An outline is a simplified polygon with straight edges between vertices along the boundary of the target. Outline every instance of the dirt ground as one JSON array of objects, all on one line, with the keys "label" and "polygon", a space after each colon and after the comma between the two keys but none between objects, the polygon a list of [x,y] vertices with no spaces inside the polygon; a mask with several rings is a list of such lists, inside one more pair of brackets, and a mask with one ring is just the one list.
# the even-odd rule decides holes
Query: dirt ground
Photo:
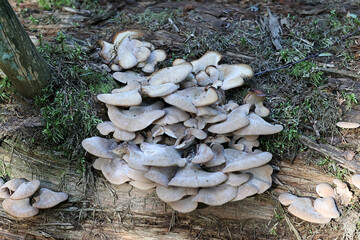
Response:
[{"label": "dirt ground", "polygon": [[[100,0],[95,4],[90,1],[77,2],[69,1],[70,9],[59,6],[45,10],[35,1],[18,1],[10,0],[11,4],[29,34],[41,39],[41,52],[50,63],[57,75],[52,94],[74,88],[87,87],[86,71],[100,72],[107,82],[111,74],[98,56],[99,48],[97,40],[110,41],[116,32],[128,29],[141,29],[146,31],[145,39],[167,52],[167,59],[160,67],[169,66],[174,59],[180,57],[190,61],[199,57],[207,51],[219,51],[223,56],[222,63],[246,63],[253,67],[255,76],[239,89],[228,91],[226,98],[241,102],[248,89],[262,89],[267,95],[265,104],[272,112],[267,121],[284,125],[284,131],[276,136],[261,139],[261,147],[275,154],[271,164],[276,171],[273,177],[273,187],[262,196],[257,196],[244,202],[244,210],[239,210],[237,205],[228,204],[223,208],[205,208],[192,215],[158,212],[158,219],[151,219],[151,210],[138,209],[135,223],[121,227],[121,220],[115,220],[115,216],[99,212],[99,218],[91,218],[91,213],[85,213],[83,217],[68,215],[75,206],[79,208],[82,203],[89,209],[97,204],[79,199],[90,192],[102,192],[87,187],[89,178],[93,178],[107,191],[117,191],[105,184],[100,175],[91,168],[91,158],[87,155],[82,162],[83,171],[77,176],[78,162],[71,158],[83,153],[79,146],[82,137],[94,134],[94,130],[71,137],[71,142],[63,140],[41,143],[49,119],[43,105],[27,100],[8,90],[0,89],[0,157],[5,165],[11,163],[10,151],[12,144],[23,144],[29,149],[41,148],[48,151],[47,146],[52,146],[60,143],[71,147],[71,154],[60,148],[53,152],[57,156],[70,159],[69,178],[79,179],[79,185],[69,186],[75,196],[59,213],[70,225],[61,225],[65,231],[75,231],[73,235],[61,235],[56,229],[38,228],[27,231],[22,230],[28,223],[13,228],[15,219],[0,220],[1,228],[6,230],[0,238],[13,239],[54,238],[83,239],[100,237],[104,239],[133,239],[132,235],[127,236],[125,230],[115,230],[107,225],[112,223],[120,229],[136,229],[139,237],[147,227],[162,229],[169,228],[169,233],[160,232],[167,239],[185,239],[184,231],[189,239],[360,239],[359,190],[348,181],[353,173],[360,173],[360,129],[340,129],[335,126],[338,121],[360,122],[360,1],[292,1],[288,0],[268,1],[128,1]],[[275,199],[281,192],[290,191],[299,196],[316,197],[315,186],[323,181],[332,184],[334,178],[340,179],[347,183],[354,195],[353,201],[347,207],[338,202],[341,217],[323,225],[306,223],[288,213]],[[95,89],[89,102],[92,114],[104,119],[106,114],[103,107],[93,99],[99,92]],[[45,47],[64,44],[73,50],[72,57],[62,55]],[[102,203],[105,207],[112,202],[112,194],[107,193]],[[18,172],[9,173],[4,169],[2,177],[17,176]],[[74,191],[80,186],[86,189],[79,194]],[[279,69],[294,62],[300,62],[289,68]],[[159,232],[150,230],[154,240]],[[148,199],[137,192],[140,201]],[[68,71],[75,64],[80,70]],[[178,224],[171,225],[175,217]],[[46,220],[38,219],[33,222],[41,222]],[[309,57],[308,61],[298,61]],[[103,231],[95,229],[103,226]],[[320,52],[316,58],[310,58]],[[51,134],[49,139],[57,137]],[[126,198],[119,196],[119,201]]]}]

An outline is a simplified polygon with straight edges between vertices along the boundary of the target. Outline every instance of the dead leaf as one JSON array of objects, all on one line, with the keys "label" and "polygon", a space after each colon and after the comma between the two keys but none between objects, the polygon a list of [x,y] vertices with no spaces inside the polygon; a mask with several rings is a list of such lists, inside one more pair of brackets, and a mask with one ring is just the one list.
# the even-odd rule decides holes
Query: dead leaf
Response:
[{"label": "dead leaf", "polygon": [[356,154],[354,151],[350,150],[346,151],[343,153],[345,159],[349,161],[353,160],[353,159]]},{"label": "dead leaf", "polygon": [[281,38],[282,30],[279,22],[277,18],[271,12],[269,8],[268,9],[269,17],[265,17],[264,19],[264,23],[267,30],[270,34],[271,39],[273,44],[277,50],[281,50],[282,49],[281,42],[280,44]]}]

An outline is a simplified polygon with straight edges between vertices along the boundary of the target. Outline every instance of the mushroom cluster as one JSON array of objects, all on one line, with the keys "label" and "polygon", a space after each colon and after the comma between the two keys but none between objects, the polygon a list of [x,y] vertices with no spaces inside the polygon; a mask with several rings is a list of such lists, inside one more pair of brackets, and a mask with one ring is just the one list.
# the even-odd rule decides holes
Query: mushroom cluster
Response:
[{"label": "mushroom cluster", "polygon": [[161,50],[156,50],[152,43],[143,41],[137,40],[145,35],[144,31],[136,30],[127,30],[129,31],[118,32],[113,38],[112,43],[101,40],[97,41],[100,45],[102,50],[99,54],[106,63],[110,64],[110,69],[117,72],[123,69],[129,69],[135,67],[141,68],[144,72],[148,73],[152,73],[155,69],[155,65],[159,62],[164,61],[166,57],[165,51]]},{"label": "mushroom cluster", "polygon": [[143,190],[156,189],[157,196],[179,212],[190,212],[196,209],[199,203],[216,206],[232,201],[238,201],[255,194],[264,193],[272,184],[272,167],[268,164],[273,154],[254,148],[259,146],[258,135],[276,134],[284,128],[280,125],[272,125],[261,118],[269,115],[269,110],[263,106],[264,93],[257,90],[250,91],[241,106],[232,101],[225,103],[223,91],[244,85],[244,79],[253,75],[251,67],[244,64],[218,64],[222,57],[219,53],[212,51],[189,63],[182,59],[176,59],[171,67],[160,69],[147,76],[132,72],[115,72],[112,77],[127,85],[108,94],[97,95],[98,100],[106,104],[109,121],[98,124],[97,128],[102,135],[112,134],[113,139],[96,136],[83,140],[82,145],[86,151],[98,157],[93,164],[94,168],[100,170],[108,181],[113,184],[122,184],[127,182],[133,186]]},{"label": "mushroom cluster", "polygon": [[13,179],[6,182],[0,179],[0,198],[5,199],[2,204],[4,211],[11,215],[15,217],[21,218],[25,218],[35,216],[39,211],[39,209],[44,209],[51,208],[64,201],[68,198],[68,194],[61,192],[55,192],[50,190],[46,188],[40,188],[40,181],[38,180],[27,181],[26,179]]},{"label": "mushroom cluster", "polygon": [[284,193],[280,194],[278,198],[281,204],[285,206],[289,206],[288,211],[295,216],[303,220],[314,223],[321,223],[321,224],[330,222],[332,218],[338,218],[340,215],[336,203],[347,206],[349,204],[352,198],[352,194],[345,183],[337,179],[334,179],[335,189],[328,183],[322,183],[316,186],[316,190],[317,194],[321,197],[313,201],[308,197],[298,197],[292,194],[288,193]]}]

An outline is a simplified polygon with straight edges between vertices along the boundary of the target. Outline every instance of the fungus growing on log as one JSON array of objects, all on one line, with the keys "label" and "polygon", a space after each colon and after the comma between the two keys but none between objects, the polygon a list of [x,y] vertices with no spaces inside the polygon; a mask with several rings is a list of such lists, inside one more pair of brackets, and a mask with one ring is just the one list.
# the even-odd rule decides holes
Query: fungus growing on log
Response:
[{"label": "fungus growing on log", "polygon": [[[136,67],[141,68],[145,74],[126,71],[113,73],[113,77],[118,81],[127,85],[122,88],[113,90],[111,94],[100,94],[97,99],[106,104],[110,121],[98,124],[97,128],[103,136],[113,133],[114,141],[104,138],[95,137],[83,140],[83,146],[88,152],[98,157],[93,165],[95,169],[103,171],[105,177],[114,184],[128,183],[137,188],[144,190],[156,188],[157,196],[179,212],[190,212],[196,209],[199,202],[209,205],[218,206],[230,201],[238,201],[255,194],[261,194],[271,187],[272,167],[268,164],[273,154],[254,149],[259,146],[258,136],[277,133],[282,130],[282,125],[271,125],[250,110],[254,103],[257,108],[263,106],[256,98],[242,105],[230,101],[226,104],[223,91],[244,85],[244,79],[253,76],[253,68],[244,64],[218,64],[222,57],[219,53],[213,51],[205,53],[201,58],[188,62],[182,59],[176,59],[171,66],[156,70],[156,62],[165,59],[165,53],[139,40],[144,35],[141,31],[131,30],[118,33],[112,45],[106,45],[118,54],[114,58],[121,68],[126,69],[137,61]],[[134,134],[125,141],[115,136],[119,129]],[[110,57],[102,51],[99,56]],[[125,64],[128,60],[124,57],[128,57],[131,64]],[[161,55],[155,59],[155,55]]]},{"label": "fungus growing on log", "polygon": [[0,198],[5,198],[2,204],[4,211],[13,216],[19,218],[25,218],[32,217],[39,213],[39,209],[44,209],[53,207],[61,202],[65,201],[68,197],[67,193],[59,192],[54,192],[45,188],[41,188],[39,192],[38,189],[40,186],[40,181],[36,179],[31,181],[27,181],[26,179],[12,179],[5,183],[0,179],[1,190],[0,193]]}]

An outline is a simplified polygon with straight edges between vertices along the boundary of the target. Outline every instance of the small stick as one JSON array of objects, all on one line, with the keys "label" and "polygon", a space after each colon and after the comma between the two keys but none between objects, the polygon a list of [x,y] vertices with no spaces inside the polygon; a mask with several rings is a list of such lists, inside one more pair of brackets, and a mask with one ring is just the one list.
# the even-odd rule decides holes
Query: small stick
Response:
[{"label": "small stick", "polygon": [[168,20],[173,27],[176,32],[180,32],[180,30],[179,29],[171,18],[168,18]]}]

